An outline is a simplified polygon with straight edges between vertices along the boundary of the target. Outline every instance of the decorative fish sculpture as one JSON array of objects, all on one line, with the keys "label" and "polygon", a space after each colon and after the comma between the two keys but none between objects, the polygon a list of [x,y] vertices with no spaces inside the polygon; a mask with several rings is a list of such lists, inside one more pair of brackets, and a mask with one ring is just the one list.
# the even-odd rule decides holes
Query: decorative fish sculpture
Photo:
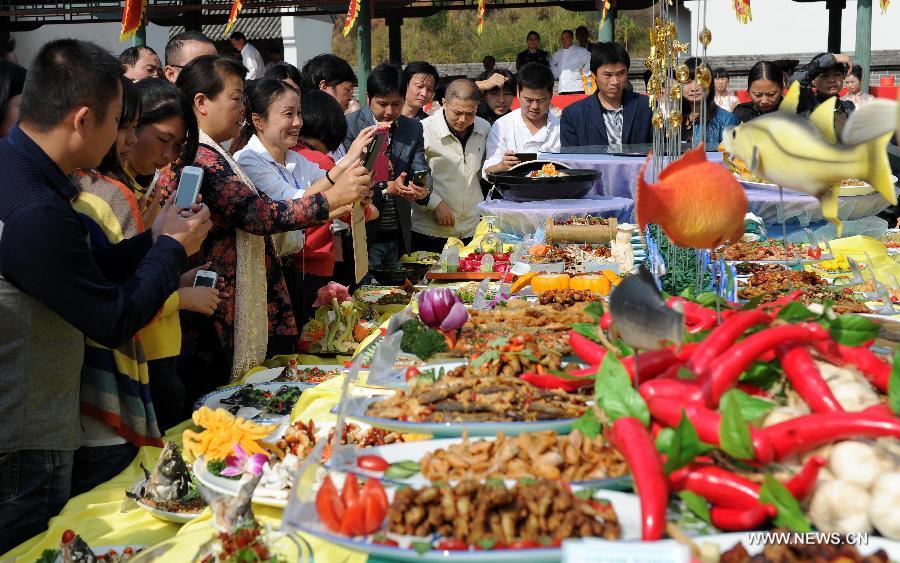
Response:
[{"label": "decorative fish sculpture", "polygon": [[701,249],[713,249],[725,243],[738,241],[744,233],[744,217],[748,210],[748,202],[742,186],[725,167],[707,160],[703,143],[667,166],[661,173],[657,184],[649,184],[644,179],[644,172],[652,156],[648,156],[639,175],[636,197],[636,214],[641,232],[649,222],[660,225],[670,240],[679,246]]},{"label": "decorative fish sculpture", "polygon": [[60,548],[61,554],[60,558],[63,563],[95,563],[99,560],[85,540],[80,535],[76,534],[70,530],[66,530],[63,535],[60,544]]},{"label": "decorative fish sculpture", "polygon": [[684,331],[684,316],[682,311],[667,306],[650,272],[642,263],[637,274],[624,278],[619,285],[614,288],[610,296],[610,313],[612,317],[612,326],[626,344],[634,348],[647,349],[658,349],[670,342],[680,346],[683,341]]},{"label": "decorative fish sculpture", "polygon": [[210,508],[213,516],[213,524],[220,531],[230,533],[236,526],[256,522],[251,503],[253,493],[263,474],[244,474],[239,482],[239,489],[236,496],[218,492],[208,488],[203,483],[199,483],[199,488],[202,498]]},{"label": "decorative fish sculpture", "polygon": [[143,495],[158,502],[176,501],[188,494],[191,479],[189,471],[177,445],[173,442],[168,442],[163,449],[152,471],[148,472],[144,469],[146,480],[143,490]]},{"label": "decorative fish sculpture", "polygon": [[824,217],[837,225],[839,237],[843,228],[838,217],[838,194],[840,182],[848,178],[860,179],[868,182],[889,202],[896,204],[897,200],[894,190],[886,148],[893,132],[887,129],[876,113],[880,106],[869,108],[864,104],[853,113],[844,128],[840,143],[834,133],[833,118],[836,99],[832,98],[821,104],[806,118],[796,114],[800,86],[794,82],[778,110],[737,126],[726,128],[723,134],[724,149],[746,163],[752,173],[786,188],[810,194],[819,199]]}]

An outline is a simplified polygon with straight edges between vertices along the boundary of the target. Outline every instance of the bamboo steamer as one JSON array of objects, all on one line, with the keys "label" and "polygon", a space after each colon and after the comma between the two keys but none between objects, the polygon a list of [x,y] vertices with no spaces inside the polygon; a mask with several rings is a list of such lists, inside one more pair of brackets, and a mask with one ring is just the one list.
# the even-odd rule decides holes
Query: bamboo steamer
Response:
[{"label": "bamboo steamer", "polygon": [[609,218],[609,223],[606,225],[556,225],[551,217],[547,219],[546,228],[546,239],[549,244],[576,243],[589,243],[596,244],[607,243],[614,239],[617,231],[617,218]]}]

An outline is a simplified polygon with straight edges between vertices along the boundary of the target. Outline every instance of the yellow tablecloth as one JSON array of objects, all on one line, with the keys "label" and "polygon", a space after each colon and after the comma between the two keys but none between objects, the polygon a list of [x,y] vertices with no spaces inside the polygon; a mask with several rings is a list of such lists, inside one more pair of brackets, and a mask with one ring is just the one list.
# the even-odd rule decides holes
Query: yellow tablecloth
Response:
[{"label": "yellow tablecloth", "polygon": [[[185,534],[185,541],[163,556],[164,561],[188,561],[196,552],[200,545],[212,535],[208,509],[200,518],[184,526],[163,522],[131,503],[131,508],[125,513],[121,512],[126,489],[143,476],[140,464],[151,469],[162,450],[158,448],[146,447],[141,449],[133,463],[118,476],[88,492],[71,499],[59,515],[50,520],[48,532],[35,537],[0,557],[0,561],[16,561],[31,562],[37,559],[45,549],[57,549],[63,532],[68,529],[76,530],[91,546],[118,545],[138,545],[151,546],[177,535]],[[314,420],[320,422],[335,420],[330,411],[339,399],[343,377],[333,379],[303,393],[292,413],[292,419]],[[307,536],[318,561],[338,561],[346,563],[363,563],[366,559],[365,554],[349,551]],[[254,504],[254,511],[262,521],[277,528],[280,524],[282,510]],[[190,420],[166,432],[165,440],[181,444],[182,430],[194,426]],[[297,360],[306,364],[344,363],[316,356],[300,355]],[[252,371],[286,364],[295,355],[269,359],[264,367]],[[199,527],[209,527],[210,536],[191,532]],[[364,381],[367,374],[363,371],[359,378]]]}]

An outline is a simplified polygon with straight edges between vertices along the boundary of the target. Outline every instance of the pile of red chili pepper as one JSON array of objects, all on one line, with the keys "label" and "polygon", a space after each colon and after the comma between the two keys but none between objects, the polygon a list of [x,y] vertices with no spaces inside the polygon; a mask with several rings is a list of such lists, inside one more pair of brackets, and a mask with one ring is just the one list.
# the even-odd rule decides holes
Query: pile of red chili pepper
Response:
[{"label": "pile of red chili pepper", "polygon": [[[793,293],[771,303],[744,310],[724,309],[719,324],[714,310],[680,298],[671,298],[668,305],[683,300],[687,332],[706,334],[704,339],[681,346],[637,353],[638,374],[634,372],[635,356],[618,359],[635,382],[652,421],[649,429],[635,417],[616,418],[608,429],[610,442],[620,450],[631,469],[641,500],[644,540],[654,540],[663,537],[669,492],[689,492],[709,501],[711,523],[722,530],[737,531],[758,528],[777,516],[778,507],[762,500],[760,483],[717,465],[712,458],[699,456],[665,474],[666,455],[659,452],[654,440],[664,428],[674,429],[689,422],[700,442],[721,450],[720,437],[725,416],[717,410],[725,394],[736,388],[752,396],[768,397],[767,390],[740,382],[741,377],[756,361],[780,366],[790,387],[808,404],[811,413],[763,428],[744,425],[749,433],[748,454],[739,461],[763,472],[765,466],[840,440],[888,436],[900,438],[900,419],[883,403],[860,412],[845,412],[830,390],[814,360],[814,355],[835,365],[855,367],[879,392],[887,394],[892,368],[865,345],[850,346],[836,342],[828,328],[810,319],[792,322],[779,317],[779,313],[798,297]],[[594,385],[595,377],[609,350],[574,330],[569,334],[572,351],[591,367],[564,375],[524,376],[534,385],[572,390]],[[824,459],[813,455],[791,479],[773,486],[785,488],[799,502],[812,492]],[[603,315],[599,328],[604,331],[610,327],[610,317]]]}]

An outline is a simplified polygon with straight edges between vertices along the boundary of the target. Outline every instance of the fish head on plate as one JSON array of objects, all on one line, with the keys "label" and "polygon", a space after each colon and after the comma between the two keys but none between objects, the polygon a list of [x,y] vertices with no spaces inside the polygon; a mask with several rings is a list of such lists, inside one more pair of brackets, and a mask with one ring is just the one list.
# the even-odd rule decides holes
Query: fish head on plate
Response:
[{"label": "fish head on plate", "polygon": [[661,172],[658,183],[652,184],[644,181],[644,173],[653,155],[648,156],[638,176],[638,186],[636,194],[636,212],[640,232],[650,223],[659,224],[671,241],[679,246],[702,249],[713,249],[725,243],[739,241],[744,232],[744,217],[748,209],[748,202],[742,186],[725,167],[708,161],[702,143],[670,164]]},{"label": "fish head on plate", "polygon": [[71,530],[67,530],[63,533],[60,545],[62,563],[93,563],[99,560],[97,557],[84,539],[80,535],[76,534]]},{"label": "fish head on plate", "polygon": [[146,480],[143,491],[144,495],[158,502],[173,501],[180,499],[188,493],[191,480],[190,473],[177,445],[173,442],[167,442],[151,472],[147,473],[145,468]]},{"label": "fish head on plate", "polygon": [[610,296],[610,311],[615,331],[631,347],[645,349],[658,349],[668,342],[679,345],[683,342],[684,328],[684,317],[682,313],[667,306],[650,272],[642,263],[637,274],[628,276],[617,286],[613,290]]},{"label": "fish head on plate", "polygon": [[231,495],[217,492],[200,483],[197,484],[202,498],[210,508],[213,516],[213,525],[222,532],[231,532],[236,526],[244,524],[250,525],[255,523],[255,518],[252,508],[252,499],[253,493],[262,477],[262,473],[245,473],[241,478],[237,495]]}]

